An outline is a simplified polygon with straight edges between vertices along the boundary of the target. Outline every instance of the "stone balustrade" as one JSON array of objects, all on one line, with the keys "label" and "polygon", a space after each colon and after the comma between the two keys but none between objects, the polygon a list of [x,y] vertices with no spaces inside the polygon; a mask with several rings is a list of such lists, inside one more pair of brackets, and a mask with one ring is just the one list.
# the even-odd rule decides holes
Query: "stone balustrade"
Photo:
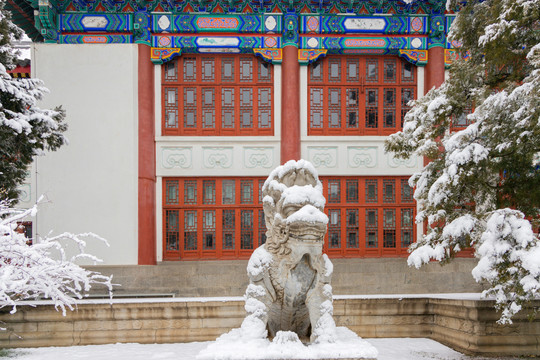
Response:
[{"label": "stone balustrade", "polygon": [[[160,343],[187,342],[213,340],[223,333],[235,327],[239,327],[245,315],[243,298],[228,298],[114,299],[111,305],[108,300],[83,300],[74,311],[64,317],[50,304],[41,301],[35,306],[20,306],[15,314],[10,315],[7,308],[0,310],[0,320],[8,330],[0,332],[0,348],[104,344],[121,342]],[[441,295],[379,296],[336,296],[334,303],[334,318],[339,326],[347,326],[364,338],[391,337],[424,337],[433,339],[462,352],[470,354],[493,355],[540,355],[540,320],[529,321],[526,312],[516,317],[513,325],[507,326],[496,325],[498,315],[493,309],[493,301],[478,299],[478,295],[463,294],[461,298],[445,294]],[[540,300],[532,305],[539,308]]]}]

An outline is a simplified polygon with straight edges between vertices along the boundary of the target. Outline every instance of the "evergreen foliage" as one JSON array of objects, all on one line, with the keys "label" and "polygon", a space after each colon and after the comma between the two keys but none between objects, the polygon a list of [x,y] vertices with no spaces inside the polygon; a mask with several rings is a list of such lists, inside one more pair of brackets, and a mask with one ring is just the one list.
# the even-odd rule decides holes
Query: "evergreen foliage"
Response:
[{"label": "evergreen foliage", "polygon": [[[538,296],[540,289],[540,241],[538,234],[540,219],[540,0],[475,0],[466,2],[448,0],[446,8],[459,11],[449,34],[450,39],[462,44],[458,51],[465,60],[454,61],[450,69],[450,77],[440,88],[430,90],[424,97],[414,102],[414,106],[406,116],[403,131],[392,135],[385,144],[385,149],[398,157],[423,156],[431,160],[421,172],[412,176],[409,183],[416,188],[414,196],[421,208],[416,219],[428,223],[427,234],[410,248],[409,264],[419,267],[432,259],[447,263],[457,252],[467,247],[475,247],[479,262],[473,273],[474,279],[490,284],[484,295],[495,295],[498,309],[502,311],[501,323],[511,322],[511,317],[521,309],[522,304]],[[466,118],[469,124],[459,131],[453,127],[453,121]]]},{"label": "evergreen foliage", "polygon": [[18,195],[17,186],[23,182],[27,175],[28,166],[33,162],[33,156],[42,154],[46,150],[56,150],[67,141],[63,134],[67,127],[64,121],[64,112],[59,108],[52,110],[38,108],[37,104],[48,91],[40,80],[34,79],[13,79],[6,71],[15,67],[16,53],[12,46],[12,41],[21,39],[23,32],[11,22],[9,13],[4,9],[5,1],[0,0],[0,190],[0,199],[17,199]]}]

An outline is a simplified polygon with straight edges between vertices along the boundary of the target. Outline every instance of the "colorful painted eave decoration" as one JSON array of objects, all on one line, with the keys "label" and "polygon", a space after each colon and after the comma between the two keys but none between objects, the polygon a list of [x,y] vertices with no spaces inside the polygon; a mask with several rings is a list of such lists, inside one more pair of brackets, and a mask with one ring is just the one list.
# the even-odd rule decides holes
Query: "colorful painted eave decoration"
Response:
[{"label": "colorful painted eave decoration", "polygon": [[[233,13],[254,14],[295,12],[296,13],[332,14],[343,13],[372,15],[377,14],[409,15],[414,14],[442,14],[445,10],[445,1],[439,0],[418,0],[407,3],[401,0],[269,0],[143,0],[50,0],[52,6],[60,13],[72,12],[133,13],[143,7],[145,11],[153,13],[190,13],[227,14]],[[36,10],[39,0],[29,0]]]},{"label": "colorful painted eave decoration", "polygon": [[[35,22],[47,42],[75,44],[146,44],[152,48],[152,60],[158,64],[184,53],[246,53],[255,54],[272,63],[281,63],[282,47],[293,46],[299,49],[299,63],[308,64],[328,54],[396,54],[421,67],[427,63],[427,49],[439,45],[450,50],[461,46],[445,40],[454,17],[442,14],[439,4],[443,0],[418,0],[408,5],[397,0],[343,0],[337,1],[293,0],[287,1],[255,0],[199,1],[177,0],[164,3],[152,0],[133,4],[127,0],[96,0],[92,2],[84,0],[32,0],[39,9]],[[103,7],[93,6],[97,3]]]},{"label": "colorful painted eave decoration", "polygon": [[298,52],[298,59],[299,63],[303,65],[307,65],[316,61],[320,58],[326,56],[328,52],[327,50],[323,49],[315,49],[317,50],[309,49],[299,49]]},{"label": "colorful painted eave decoration", "polygon": [[[234,15],[152,14],[150,22],[150,30],[154,33],[196,33],[219,32],[244,33],[283,33],[283,14],[248,15],[240,14]],[[346,16],[324,16],[300,15],[298,34],[373,34],[404,35],[424,35],[428,33],[428,16],[402,17],[392,16],[384,17]],[[91,13],[87,14],[59,14],[59,24],[57,30],[64,32],[111,31],[120,32],[133,30],[133,14],[110,14]]]},{"label": "colorful painted eave decoration", "polygon": [[166,14],[154,14],[152,24],[152,32],[157,33],[195,33],[218,32],[249,33],[281,33],[281,15],[200,15],[184,14],[180,15]]},{"label": "colorful painted eave decoration", "polygon": [[129,14],[99,14],[61,14],[59,17],[59,23],[58,30],[62,32],[88,32],[92,31],[115,32],[129,32],[133,31],[133,16]]},{"label": "colorful painted eave decoration", "polygon": [[255,48],[281,48],[281,36],[265,36],[261,35],[255,36],[217,36],[173,35],[153,35],[151,46],[157,48],[177,48],[182,49],[182,52],[193,53],[242,53],[251,52]]},{"label": "colorful painted eave decoration", "polygon": [[300,41],[301,48],[310,49],[326,49],[333,53],[338,53],[342,50],[353,49],[371,49],[396,50],[427,50],[427,37],[390,36],[370,37],[365,37],[333,36],[331,37],[325,36],[314,37],[302,37]]},{"label": "colorful painted eave decoration", "polygon": [[428,24],[428,17],[424,16],[378,16],[328,15],[321,16],[315,15],[307,15],[301,14],[300,32],[308,34],[352,34],[356,33],[365,34],[427,34],[429,29]]},{"label": "colorful painted eave decoration", "polygon": [[133,36],[128,34],[124,35],[103,35],[99,34],[93,35],[87,34],[89,35],[60,35],[59,42],[65,44],[124,44],[133,42]]},{"label": "colorful painted eave decoration", "polygon": [[155,64],[160,65],[181,55],[181,49],[163,48],[152,48],[151,51],[151,61]]}]

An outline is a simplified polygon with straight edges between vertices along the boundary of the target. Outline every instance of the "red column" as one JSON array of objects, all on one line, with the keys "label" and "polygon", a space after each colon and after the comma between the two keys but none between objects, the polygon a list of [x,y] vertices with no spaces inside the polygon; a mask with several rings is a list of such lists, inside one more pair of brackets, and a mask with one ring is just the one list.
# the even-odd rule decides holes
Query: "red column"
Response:
[{"label": "red column", "polygon": [[441,47],[433,47],[428,50],[428,62],[425,69],[425,91],[426,93],[434,87],[439,87],[444,81],[445,66],[444,63],[444,49]]},{"label": "red column", "polygon": [[292,159],[295,160],[300,160],[300,66],[298,60],[298,48],[294,46],[285,46],[283,49],[282,74],[282,89],[281,132],[281,162],[282,164]]},{"label": "red column", "polygon": [[155,145],[155,129],[154,108],[155,104],[154,93],[154,66],[150,58],[150,47],[139,43],[138,48],[138,159],[138,265],[156,265],[156,231],[155,217],[156,201],[155,186],[156,182]]}]

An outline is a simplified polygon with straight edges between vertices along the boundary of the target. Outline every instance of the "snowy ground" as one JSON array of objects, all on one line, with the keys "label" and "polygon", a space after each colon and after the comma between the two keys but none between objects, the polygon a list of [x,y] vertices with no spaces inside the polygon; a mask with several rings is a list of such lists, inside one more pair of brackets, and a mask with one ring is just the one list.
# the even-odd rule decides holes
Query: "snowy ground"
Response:
[{"label": "snowy ground", "polygon": [[[196,356],[200,351],[208,346],[209,342],[194,342],[192,343],[166,344],[120,344],[85,346],[20,349],[10,350],[1,354],[0,359],[35,360],[106,360],[110,359],[119,360],[196,360]],[[379,350],[378,360],[424,360],[428,359],[443,360],[467,360],[472,359],[479,360],[485,358],[479,357],[469,357],[461,354],[433,340],[421,338],[400,338],[396,339],[366,339]],[[510,357],[504,359],[515,359]]]}]

